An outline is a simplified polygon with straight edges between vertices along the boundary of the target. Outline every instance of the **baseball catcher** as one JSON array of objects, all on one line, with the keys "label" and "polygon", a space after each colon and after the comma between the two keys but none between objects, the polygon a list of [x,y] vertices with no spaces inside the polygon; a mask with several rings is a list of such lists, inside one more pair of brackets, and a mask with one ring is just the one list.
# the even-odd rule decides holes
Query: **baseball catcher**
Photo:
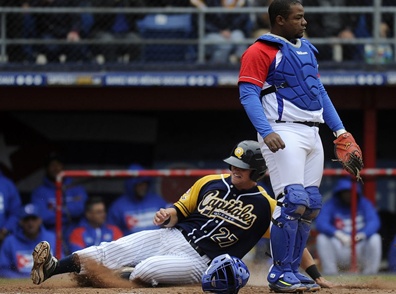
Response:
[{"label": "baseball catcher", "polygon": [[347,172],[356,177],[356,179],[362,181],[360,174],[360,172],[363,168],[364,164],[363,165],[362,153],[360,148],[351,133],[345,132],[338,136],[333,142],[335,144],[334,151],[336,158],[334,161],[339,161]]}]

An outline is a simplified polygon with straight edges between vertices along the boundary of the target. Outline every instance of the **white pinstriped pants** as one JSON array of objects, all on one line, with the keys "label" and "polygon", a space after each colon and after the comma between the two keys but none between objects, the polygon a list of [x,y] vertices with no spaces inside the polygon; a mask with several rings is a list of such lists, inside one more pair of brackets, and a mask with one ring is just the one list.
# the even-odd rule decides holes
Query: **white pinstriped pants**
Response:
[{"label": "white pinstriped pants", "polygon": [[[340,269],[346,271],[350,270],[352,254],[351,246],[345,246],[336,238],[327,236],[324,234],[318,234],[316,241],[316,246],[322,267],[322,271],[324,275],[337,275],[340,273]],[[382,242],[381,237],[377,232],[369,238],[361,241],[356,244],[356,254],[358,266],[361,274],[372,275],[378,274],[380,267],[382,252]]]},{"label": "white pinstriped pants", "polygon": [[[206,255],[201,257],[190,245],[179,230],[175,228],[163,228],[155,230],[148,230],[139,232],[125,236],[115,241],[109,242],[103,242],[97,246],[92,246],[75,252],[83,263],[84,258],[89,258],[101,264],[110,269],[116,270],[126,266],[134,266],[135,268],[130,277],[131,280],[138,278],[144,282],[152,284],[154,286],[158,284],[183,284],[200,283],[202,275],[207,268],[210,260]],[[83,266],[81,273],[84,273]]]}]

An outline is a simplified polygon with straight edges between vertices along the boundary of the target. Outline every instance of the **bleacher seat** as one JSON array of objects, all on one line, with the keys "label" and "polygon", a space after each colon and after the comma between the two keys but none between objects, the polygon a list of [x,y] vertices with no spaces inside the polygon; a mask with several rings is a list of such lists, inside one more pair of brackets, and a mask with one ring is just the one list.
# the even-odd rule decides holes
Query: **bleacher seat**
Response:
[{"label": "bleacher seat", "polygon": [[[180,39],[184,40],[193,37],[192,16],[189,14],[149,14],[139,21],[138,22],[138,27],[140,35],[143,39]],[[185,62],[194,60],[195,56],[194,46],[189,44],[185,45],[169,44],[147,44],[143,46],[142,60],[146,62]]]}]

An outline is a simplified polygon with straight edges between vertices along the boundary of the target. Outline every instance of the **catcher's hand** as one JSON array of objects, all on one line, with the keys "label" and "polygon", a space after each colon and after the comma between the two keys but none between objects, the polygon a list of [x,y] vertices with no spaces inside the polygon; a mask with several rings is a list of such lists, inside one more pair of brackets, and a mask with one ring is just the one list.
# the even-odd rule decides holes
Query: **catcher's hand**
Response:
[{"label": "catcher's hand", "polygon": [[336,139],[332,142],[335,144],[334,151],[336,158],[332,161],[339,161],[342,165],[345,170],[352,175],[355,176],[358,181],[361,180],[360,172],[363,168],[364,164],[363,163],[362,154],[361,150],[359,146],[356,142],[351,133],[347,132],[342,134]]}]

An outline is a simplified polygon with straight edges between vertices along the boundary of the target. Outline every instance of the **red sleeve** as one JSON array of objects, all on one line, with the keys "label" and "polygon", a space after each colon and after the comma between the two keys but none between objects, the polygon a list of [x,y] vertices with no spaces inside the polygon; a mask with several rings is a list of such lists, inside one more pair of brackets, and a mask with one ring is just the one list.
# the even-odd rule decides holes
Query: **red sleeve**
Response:
[{"label": "red sleeve", "polygon": [[113,240],[116,240],[122,237],[123,237],[123,233],[122,232],[117,226],[112,225],[108,225],[109,229],[111,229],[113,233]]},{"label": "red sleeve", "polygon": [[246,82],[251,83],[258,86],[262,88],[267,77],[270,66],[275,59],[276,55],[279,50],[278,46],[273,46],[266,43],[260,42],[254,42],[245,52],[242,57],[238,83],[242,82]]},{"label": "red sleeve", "polygon": [[85,231],[85,228],[82,227],[74,229],[70,235],[69,239],[71,244],[73,244],[82,248],[85,248],[86,246],[85,241],[84,243],[83,235]]}]

